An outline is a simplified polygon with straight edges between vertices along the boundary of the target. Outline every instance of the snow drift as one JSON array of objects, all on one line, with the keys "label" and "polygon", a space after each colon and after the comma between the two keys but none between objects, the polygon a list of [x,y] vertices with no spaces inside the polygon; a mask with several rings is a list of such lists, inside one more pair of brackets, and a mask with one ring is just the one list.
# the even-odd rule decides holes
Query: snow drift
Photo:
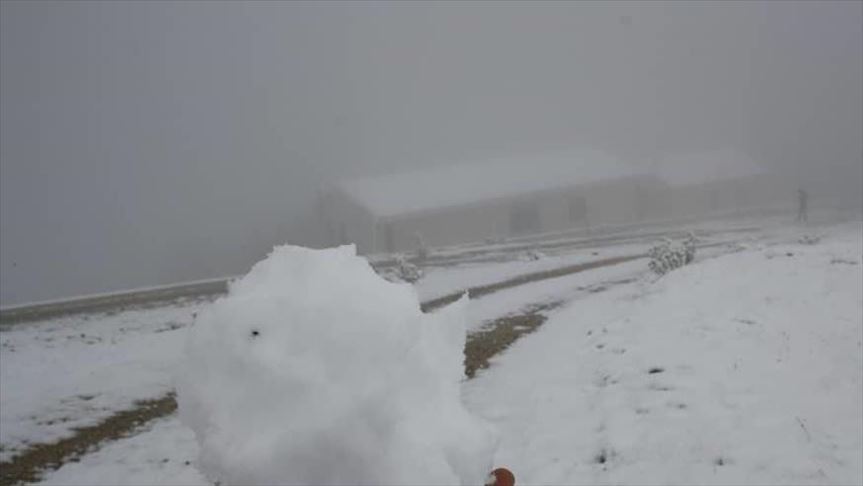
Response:
[{"label": "snow drift", "polygon": [[463,379],[463,349],[465,338],[465,299],[433,315],[422,314],[415,291],[410,285],[387,282],[379,277],[351,245],[322,251],[286,246],[278,247],[244,277],[230,285],[229,294],[202,312],[190,331],[177,382],[180,418],[193,429],[201,447],[198,465],[211,480],[229,484],[482,484],[491,468],[495,436],[486,423],[470,414],[462,405],[459,382]]}]

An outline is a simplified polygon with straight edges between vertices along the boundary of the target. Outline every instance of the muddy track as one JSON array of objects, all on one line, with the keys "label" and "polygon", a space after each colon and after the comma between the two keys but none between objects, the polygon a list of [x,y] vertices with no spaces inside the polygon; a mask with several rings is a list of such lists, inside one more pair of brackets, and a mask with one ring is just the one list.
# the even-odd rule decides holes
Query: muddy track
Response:
[{"label": "muddy track", "polygon": [[73,436],[54,443],[33,445],[7,462],[0,463],[0,485],[7,486],[25,482],[32,482],[39,479],[41,471],[58,469],[64,463],[77,461],[94,447],[103,442],[122,438],[129,435],[141,426],[153,420],[173,413],[177,407],[174,393],[170,393],[158,399],[137,401],[134,408],[118,412],[96,425],[78,428]]},{"label": "muddy track", "polygon": [[[131,435],[140,427],[153,420],[167,416],[176,411],[177,407],[174,392],[159,398],[137,402],[133,408],[118,412],[95,425],[78,429],[73,436],[53,443],[34,444],[7,462],[0,463],[0,486],[9,486],[20,483],[36,481],[44,470],[55,470],[65,463],[77,461],[80,457],[103,443]],[[518,314],[501,317],[468,337],[465,348],[465,373],[471,379],[478,370],[486,368],[490,358],[507,348],[521,336],[537,329],[547,319],[543,313],[559,306],[563,302],[552,302],[530,306]],[[629,255],[590,262],[522,275],[496,283],[465,289],[472,299],[502,290],[535,282],[622,263],[644,257],[642,255]],[[459,299],[465,292],[461,291],[421,303],[422,312],[429,312]]]},{"label": "muddy track", "polygon": [[[530,305],[516,313],[500,317],[486,323],[478,330],[468,335],[465,347],[465,373],[468,379],[473,379],[477,371],[488,368],[490,359],[502,352],[524,335],[534,332],[546,321],[548,312],[558,308],[568,302],[568,300],[554,300]],[[633,282],[636,278],[627,278],[579,288],[578,290],[593,294],[606,291],[611,287]]]},{"label": "muddy track", "polygon": [[554,269],[525,274],[493,284],[471,287],[465,290],[445,295],[422,303],[421,308],[424,312],[428,312],[458,300],[466,291],[470,298],[477,298],[494,292],[542,280],[560,277],[597,268],[614,265],[642,258],[647,255],[637,254],[610,258],[562,267]]},{"label": "muddy track", "polygon": [[[689,232],[681,229],[650,232],[601,235],[586,237],[553,239],[545,241],[541,239],[529,240],[502,245],[498,248],[485,246],[474,249],[466,249],[453,255],[431,255],[423,259],[419,259],[415,256],[408,256],[407,261],[422,266],[446,267],[458,264],[495,262],[512,260],[512,255],[528,250],[550,251],[563,250],[595,249],[606,248],[612,246],[636,243],[648,243],[657,241],[662,238],[684,238]],[[727,234],[752,232],[761,229],[757,227],[727,229],[721,231],[703,230],[694,231],[698,237],[705,237],[720,233]],[[396,260],[380,260],[374,263],[375,269],[384,269],[392,267],[397,264]]]},{"label": "muddy track", "polygon": [[480,330],[469,335],[465,345],[465,373],[468,379],[473,379],[477,371],[488,368],[490,359],[506,349],[522,336],[533,332],[548,319],[544,313],[562,305],[564,301],[553,301],[548,303],[532,305],[517,314],[505,316],[497,319]]},{"label": "muddy track", "polygon": [[103,313],[107,315],[134,310],[145,310],[168,305],[210,301],[227,291],[227,280],[216,282],[179,286],[175,288],[132,292],[113,295],[76,299],[78,300],[34,305],[0,311],[0,332],[20,324],[58,317],[63,317],[80,314],[90,314]]}]

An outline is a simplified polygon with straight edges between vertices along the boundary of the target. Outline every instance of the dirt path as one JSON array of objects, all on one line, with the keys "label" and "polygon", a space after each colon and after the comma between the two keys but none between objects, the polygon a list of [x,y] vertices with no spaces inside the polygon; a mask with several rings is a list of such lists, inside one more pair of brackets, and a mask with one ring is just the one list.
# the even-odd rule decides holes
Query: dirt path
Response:
[{"label": "dirt path", "polygon": [[522,336],[533,332],[547,320],[545,313],[562,305],[565,301],[552,301],[546,303],[529,306],[519,313],[502,317],[497,319],[482,329],[468,336],[465,347],[465,373],[468,379],[473,379],[477,371],[488,368],[490,359],[506,349]]},{"label": "dirt path", "polygon": [[[484,324],[479,330],[468,335],[465,347],[465,373],[468,379],[472,379],[478,371],[489,367],[489,360],[505,350],[521,337],[535,331],[547,320],[549,312],[570,301],[562,299],[529,305],[516,313],[500,317]],[[621,285],[633,282],[635,278],[628,278],[618,280],[603,282],[593,285],[578,289],[588,293],[595,293],[602,292],[613,286]]]},{"label": "dirt path", "polygon": [[604,259],[547,270],[520,275],[500,282],[479,286],[471,287],[465,290],[445,295],[422,303],[421,308],[424,312],[428,312],[458,300],[466,292],[473,299],[502,290],[542,280],[560,277],[589,270],[618,264],[642,258],[647,255],[637,254]]},{"label": "dirt path", "polygon": [[[6,486],[38,480],[42,471],[56,469],[67,462],[74,462],[100,444],[134,434],[135,430],[147,423],[175,412],[177,406],[174,393],[170,393],[160,398],[140,401],[133,408],[117,412],[96,425],[77,429],[73,436],[53,443],[34,444],[8,461],[0,464],[0,486]],[[467,377],[472,378],[477,370],[487,368],[489,359],[509,346],[523,335],[535,331],[546,319],[544,313],[562,304],[562,300],[530,306],[518,314],[501,317],[468,337],[465,349],[465,369]],[[535,282],[622,263],[640,258],[645,255],[628,255],[526,274],[492,284],[465,289],[471,298],[477,298],[502,290]],[[455,301],[463,295],[464,290],[421,303],[421,309],[426,313]]]},{"label": "dirt path", "polygon": [[30,305],[18,308],[4,309],[0,314],[0,331],[10,329],[19,324],[78,314],[87,314],[104,313],[110,315],[115,313],[133,310],[143,310],[170,305],[178,305],[209,301],[225,293],[227,288],[227,280],[214,282],[189,284],[173,287],[83,298],[70,301]]},{"label": "dirt path", "polygon": [[78,461],[80,457],[86,454],[102,442],[119,439],[131,435],[134,430],[150,421],[173,413],[177,407],[174,393],[170,393],[158,399],[137,401],[135,408],[118,412],[98,424],[77,429],[75,435],[53,443],[33,445],[7,462],[0,463],[0,485],[6,486],[22,483],[37,481],[44,470],[55,470],[65,463]]}]

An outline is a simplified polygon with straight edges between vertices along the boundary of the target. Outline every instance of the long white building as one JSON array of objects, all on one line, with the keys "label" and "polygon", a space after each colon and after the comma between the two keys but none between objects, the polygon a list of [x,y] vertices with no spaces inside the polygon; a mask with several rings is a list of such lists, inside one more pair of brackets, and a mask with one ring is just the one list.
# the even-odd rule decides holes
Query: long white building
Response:
[{"label": "long white building", "polygon": [[525,234],[703,216],[780,203],[793,204],[794,190],[747,156],[730,151],[678,155],[648,163],[628,164],[598,150],[571,152],[507,158],[341,181],[323,195],[320,208],[328,244],[355,243],[361,253],[393,252],[415,249],[421,240],[430,247]]}]

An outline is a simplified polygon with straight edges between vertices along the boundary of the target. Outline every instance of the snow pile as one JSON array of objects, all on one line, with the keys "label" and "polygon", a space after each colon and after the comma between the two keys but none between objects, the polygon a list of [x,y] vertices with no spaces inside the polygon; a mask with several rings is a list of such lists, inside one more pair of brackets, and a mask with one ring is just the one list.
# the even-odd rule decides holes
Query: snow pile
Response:
[{"label": "snow pile", "polygon": [[189,334],[184,360],[178,376],[178,397],[181,419],[192,428],[201,447],[198,467],[212,480],[230,484],[481,484],[490,470],[495,438],[488,425],[463,408],[460,394],[465,336],[465,299],[435,314],[422,314],[412,286],[384,281],[350,246],[320,251],[283,245],[229,288],[229,294],[203,311]]},{"label": "snow pile", "polygon": [[421,269],[409,261],[402,255],[396,256],[396,269],[394,277],[398,280],[410,283],[413,283],[419,280],[424,275]]},{"label": "snow pile", "polygon": [[690,233],[681,243],[675,243],[668,239],[666,239],[658,245],[653,247],[648,251],[648,255],[651,259],[648,265],[651,270],[659,275],[664,275],[670,271],[690,263],[694,260],[696,240],[693,234]]},{"label": "snow pile", "polygon": [[526,251],[519,256],[519,260],[524,261],[537,261],[546,258],[546,255],[537,249],[534,248]]},{"label": "snow pile", "polygon": [[424,273],[422,269],[413,263],[403,254],[396,254],[393,259],[393,264],[386,267],[375,270],[381,277],[390,282],[397,283],[406,282],[412,284],[424,277]]}]

